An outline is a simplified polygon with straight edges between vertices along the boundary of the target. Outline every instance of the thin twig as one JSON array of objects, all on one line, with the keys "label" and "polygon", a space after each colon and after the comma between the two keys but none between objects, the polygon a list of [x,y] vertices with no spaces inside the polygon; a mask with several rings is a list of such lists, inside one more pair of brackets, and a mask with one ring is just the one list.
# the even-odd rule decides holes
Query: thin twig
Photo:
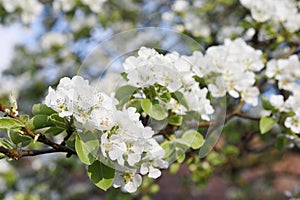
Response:
[{"label": "thin twig", "polygon": [[45,154],[56,153],[61,152],[65,152],[65,151],[57,149],[49,149],[31,150],[26,150],[12,149],[8,149],[4,147],[0,146],[0,153],[5,154],[6,156],[15,160],[18,160],[23,157],[29,157]]},{"label": "thin twig", "polygon": [[[69,157],[74,154],[75,156],[76,154],[76,152],[69,148],[63,145],[59,144],[56,143],[47,138],[45,135],[41,134],[39,134],[37,141],[42,143],[51,147],[58,152],[65,152],[67,153],[67,157]],[[7,114],[7,116],[8,116],[19,121],[23,123],[21,119],[17,116],[12,113],[7,113],[7,108],[1,104],[0,105],[0,111],[1,111]],[[36,136],[36,134],[31,130],[28,127],[24,126],[23,129],[24,133],[34,139]],[[53,153],[52,151],[51,153]]]}]

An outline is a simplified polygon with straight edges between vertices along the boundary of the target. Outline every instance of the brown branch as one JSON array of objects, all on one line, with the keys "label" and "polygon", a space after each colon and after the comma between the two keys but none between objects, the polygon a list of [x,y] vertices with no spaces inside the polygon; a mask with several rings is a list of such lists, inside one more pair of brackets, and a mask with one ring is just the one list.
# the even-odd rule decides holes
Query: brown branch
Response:
[{"label": "brown branch", "polygon": [[4,154],[5,155],[10,158],[15,159],[13,160],[18,160],[23,157],[34,156],[45,154],[54,153],[63,152],[65,151],[53,149],[49,149],[33,150],[24,150],[12,149],[8,149],[4,147],[0,146],[0,153]]},{"label": "brown branch", "polygon": [[[39,134],[37,141],[49,146],[53,148],[54,152],[63,152],[67,153],[67,157],[69,157],[74,154],[75,156],[76,154],[76,152],[69,148],[61,144],[58,144],[54,142],[49,139],[44,135],[43,134]],[[6,111],[8,111],[7,107],[6,109],[1,103],[0,105],[0,111],[1,111],[7,114],[7,116],[8,116],[19,121],[23,123],[21,119],[17,116],[12,113]],[[28,127],[24,126],[23,129],[24,133],[34,139],[36,136],[36,134],[31,130]],[[28,155],[29,157],[29,154]]]}]

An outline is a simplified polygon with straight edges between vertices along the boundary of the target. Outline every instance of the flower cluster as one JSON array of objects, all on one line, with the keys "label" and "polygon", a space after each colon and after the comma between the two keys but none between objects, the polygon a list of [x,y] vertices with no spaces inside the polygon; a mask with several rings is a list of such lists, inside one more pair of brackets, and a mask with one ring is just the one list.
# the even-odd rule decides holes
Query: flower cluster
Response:
[{"label": "flower cluster", "polygon": [[208,85],[208,89],[213,97],[224,97],[228,91],[230,96],[236,98],[240,97],[247,103],[251,105],[256,106],[258,102],[259,91],[257,87],[254,86],[255,82],[255,73],[261,70],[264,66],[262,56],[262,51],[254,49],[250,46],[246,44],[244,40],[239,38],[233,41],[226,39],[224,45],[215,46],[208,48],[205,55],[200,52],[195,52],[191,57],[186,57],[193,65],[198,67]]},{"label": "flower cluster", "polygon": [[208,91],[206,88],[200,89],[199,84],[193,77],[202,73],[197,68],[190,63],[182,56],[175,52],[164,55],[160,54],[153,49],[142,47],[138,52],[138,57],[132,56],[127,58],[123,64],[126,74],[127,72],[128,83],[136,87],[141,88],[158,85],[165,87],[170,92],[180,91],[187,100],[188,109],[172,98],[165,106],[177,113],[183,114],[187,111],[197,111],[204,120],[209,120],[209,115],[215,111],[210,104],[210,101],[206,98]]},{"label": "flower cluster", "polygon": [[1,0],[0,2],[1,2],[4,8],[8,13],[12,13],[19,9],[23,10],[22,11],[21,15],[22,21],[26,24],[27,24],[35,20],[42,10],[43,7],[41,3],[37,0],[26,0],[22,1],[14,0]]},{"label": "flower cluster", "polygon": [[100,135],[100,153],[99,158],[104,157],[108,159],[117,166],[122,168],[126,172],[117,172],[116,177],[122,174],[123,179],[115,178],[114,187],[121,187],[128,192],[134,192],[141,183],[141,177],[138,173],[143,175],[147,175],[152,178],[157,178],[161,175],[160,168],[168,168],[168,163],[163,160],[165,152],[153,137],[154,133],[150,127],[144,127],[139,120],[140,115],[137,113],[135,108],[131,108],[120,110],[116,109],[117,100],[101,92],[97,92],[96,88],[90,86],[88,81],[79,76],[75,76],[71,79],[66,77],[61,79],[56,89],[49,88],[49,92],[45,100],[45,104],[58,112],[60,117],[74,118],[74,124],[79,132],[82,131],[91,130],[98,132]]},{"label": "flower cluster", "polygon": [[299,134],[300,132],[300,94],[299,90],[295,91],[293,95],[289,96],[287,100],[285,101],[284,102],[284,97],[281,95],[276,95],[272,94],[270,98],[270,102],[273,107],[279,112],[288,114],[289,115],[285,118],[284,125],[284,126],[288,128],[295,133]]},{"label": "flower cluster", "polygon": [[[181,32],[187,31],[189,32],[196,37],[209,37],[211,34],[211,28],[207,23],[206,17],[204,15],[200,17],[199,15],[195,13],[196,10],[202,7],[205,3],[205,1],[201,0],[192,1],[192,3],[189,3],[189,1],[181,0],[176,0],[169,11],[163,13],[162,18],[162,20],[166,23],[172,23],[176,24],[175,29]],[[178,24],[178,19],[179,15],[182,19],[181,20],[182,24]]]},{"label": "flower cluster", "polygon": [[278,81],[278,85],[279,89],[283,89],[292,92],[296,90],[300,90],[300,85],[296,83],[298,82],[296,81],[300,79],[300,63],[299,59],[297,55],[292,55],[287,59],[280,59],[276,60],[274,59],[270,60],[267,64],[266,75],[269,78],[273,78]]},{"label": "flower cluster", "polygon": [[284,27],[288,30],[294,32],[300,29],[300,20],[299,5],[297,5],[296,1],[292,0],[262,0],[258,1],[246,0],[240,0],[241,4],[247,8],[251,9],[251,15],[253,19],[259,22],[265,22],[269,20],[273,20],[275,23],[279,24],[283,24]]}]

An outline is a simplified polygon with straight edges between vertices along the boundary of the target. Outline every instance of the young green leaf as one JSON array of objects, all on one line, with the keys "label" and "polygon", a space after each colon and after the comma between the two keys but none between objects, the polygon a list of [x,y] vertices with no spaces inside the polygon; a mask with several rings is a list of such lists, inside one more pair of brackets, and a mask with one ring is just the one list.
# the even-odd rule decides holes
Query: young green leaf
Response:
[{"label": "young green leaf", "polygon": [[130,100],[126,105],[128,109],[128,107],[132,107],[136,108],[136,111],[140,113],[141,111],[142,113],[142,109],[141,102],[143,100],[139,99],[134,99]]},{"label": "young green leaf", "polygon": [[12,141],[7,140],[9,139],[4,138],[0,138],[0,146],[4,147],[8,149],[11,149],[15,146],[10,142]]},{"label": "young green leaf", "polygon": [[56,113],[52,114],[49,118],[52,123],[58,127],[60,127],[64,128],[68,125],[66,125],[66,120],[58,115],[59,114]]},{"label": "young green leaf", "polygon": [[11,141],[16,145],[18,145],[18,147],[24,147],[30,144],[32,140],[32,138],[28,136],[22,135],[17,131],[10,130],[9,132],[8,130],[8,135]]},{"label": "young green leaf", "polygon": [[187,102],[184,96],[181,92],[177,91],[173,93],[170,95],[182,105],[186,108],[189,109],[188,103]]},{"label": "young green leaf", "polygon": [[162,120],[166,117],[166,113],[163,107],[161,106],[163,105],[158,104],[154,104],[153,103],[152,108],[149,115],[151,115],[149,116],[157,120]]},{"label": "young green leaf", "polygon": [[50,115],[56,112],[57,111],[55,111],[51,108],[44,104],[35,104],[32,109],[32,113],[35,115]]},{"label": "young green leaf", "polygon": [[189,130],[185,132],[184,132],[182,136],[182,139],[186,141],[192,149],[198,149],[203,146],[204,142],[204,139],[202,135],[198,132],[194,130]]},{"label": "young green leaf", "polygon": [[144,111],[149,115],[151,111],[152,107],[152,101],[151,103],[150,99],[143,99],[141,102],[141,106]]},{"label": "young green leaf", "polygon": [[31,130],[35,130],[51,126],[53,126],[53,124],[50,120],[50,117],[47,115],[37,115],[35,116],[29,120],[27,121],[25,125]]},{"label": "young green leaf", "polygon": [[85,164],[90,165],[96,160],[100,146],[99,141],[96,134],[92,132],[88,132],[81,133],[76,135],[75,148],[76,151],[81,161]]},{"label": "young green leaf", "polygon": [[270,102],[267,98],[268,97],[262,96],[262,105],[265,110],[277,111],[275,110],[277,109],[273,106],[272,106]]},{"label": "young green leaf", "polygon": [[0,118],[0,130],[5,130],[18,129],[22,127],[24,127],[24,125],[21,121],[11,118]]},{"label": "young green leaf", "polygon": [[160,99],[166,103],[168,103],[171,99],[171,94],[168,92],[164,93],[158,97],[160,98]]},{"label": "young green leaf", "polygon": [[126,85],[121,87],[116,91],[115,98],[119,100],[119,104],[118,107],[124,106],[123,105],[127,102],[128,102],[133,94],[137,89],[138,88],[128,85]]},{"label": "young green leaf", "polygon": [[58,127],[51,127],[45,131],[44,134],[51,134],[55,136],[56,135],[60,134],[65,131],[67,131],[65,129]]},{"label": "young green leaf", "polygon": [[273,128],[274,124],[276,123],[274,119],[271,117],[270,117],[264,116],[266,117],[262,117],[260,120],[259,126],[261,134],[264,134]]},{"label": "young green leaf", "polygon": [[169,169],[170,174],[173,175],[177,173],[180,168],[180,163],[176,162],[172,164]]},{"label": "young green leaf", "polygon": [[112,185],[114,177],[115,170],[101,163],[100,161],[96,160],[94,163],[88,166],[88,175],[94,184],[98,187],[105,191]]},{"label": "young green leaf", "polygon": [[23,123],[25,123],[30,119],[29,115],[21,115],[20,118]]},{"label": "young green leaf", "polygon": [[182,116],[178,115],[172,115],[167,118],[167,122],[172,125],[179,126],[182,124]]},{"label": "young green leaf", "polygon": [[141,106],[144,111],[151,117],[157,120],[161,120],[165,118],[166,114],[166,113],[163,107],[158,103],[153,104],[149,99],[143,99],[141,103]]}]

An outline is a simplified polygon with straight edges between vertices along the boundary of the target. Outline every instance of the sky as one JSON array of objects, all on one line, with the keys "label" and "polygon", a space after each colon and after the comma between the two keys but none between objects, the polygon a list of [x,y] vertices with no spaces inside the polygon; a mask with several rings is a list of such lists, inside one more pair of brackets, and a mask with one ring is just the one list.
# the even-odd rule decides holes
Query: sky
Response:
[{"label": "sky", "polygon": [[21,26],[19,25],[17,25],[13,24],[15,25],[5,26],[0,25],[0,76],[5,69],[9,68],[9,67],[14,55],[14,46],[19,43],[20,43],[22,38],[20,33],[22,30]]}]

